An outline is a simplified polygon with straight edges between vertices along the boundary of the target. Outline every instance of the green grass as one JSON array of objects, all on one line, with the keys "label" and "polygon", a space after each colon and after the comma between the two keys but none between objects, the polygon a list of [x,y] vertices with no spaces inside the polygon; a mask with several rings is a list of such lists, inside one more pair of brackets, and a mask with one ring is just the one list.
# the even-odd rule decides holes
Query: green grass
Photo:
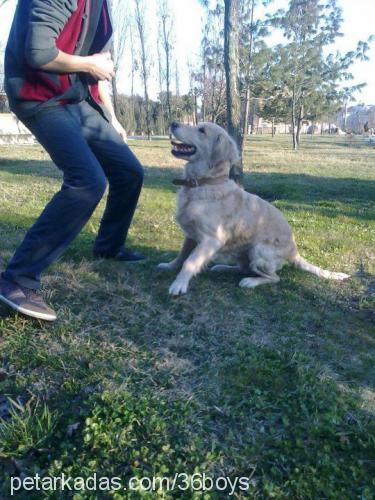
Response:
[{"label": "green grass", "polygon": [[[289,137],[255,136],[248,141],[245,154],[245,188],[275,203],[293,226],[301,254],[317,265],[353,275],[349,282],[328,282],[287,267],[281,271],[281,283],[252,290],[239,289],[237,277],[203,274],[193,280],[187,297],[169,299],[167,292],[174,275],[157,272],[156,264],[173,256],[181,244],[181,233],[174,220],[176,190],[170,182],[183,166],[170,156],[168,141],[131,141],[132,148],[146,167],[146,181],[130,236],[130,245],[149,254],[150,262],[140,267],[91,260],[91,249],[105,201],[62,259],[49,270],[44,279],[47,297],[57,310],[60,319],[52,325],[26,320],[0,306],[0,425],[0,499],[9,497],[10,474],[92,476],[133,477],[172,477],[176,473],[204,473],[213,477],[250,477],[248,492],[237,489],[234,498],[373,499],[375,470],[374,395],[373,262],[375,178],[375,148],[353,139],[325,137],[306,138],[299,153],[291,151]],[[4,265],[49,198],[59,188],[60,174],[40,147],[1,147],[0,152],[0,258]],[[108,493],[79,492],[75,499],[116,498],[228,498],[228,492],[175,492],[116,492]],[[65,498],[65,494],[23,492],[18,498]]]}]

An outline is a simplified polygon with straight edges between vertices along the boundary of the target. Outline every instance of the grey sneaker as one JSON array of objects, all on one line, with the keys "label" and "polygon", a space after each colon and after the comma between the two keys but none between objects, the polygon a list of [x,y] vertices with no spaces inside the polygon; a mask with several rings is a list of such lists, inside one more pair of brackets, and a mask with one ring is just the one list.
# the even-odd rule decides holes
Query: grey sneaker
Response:
[{"label": "grey sneaker", "polygon": [[47,321],[56,321],[56,313],[50,308],[46,304],[43,299],[41,294],[38,291],[19,286],[19,285],[3,278],[0,278],[0,300],[15,310],[25,315],[30,317]]}]

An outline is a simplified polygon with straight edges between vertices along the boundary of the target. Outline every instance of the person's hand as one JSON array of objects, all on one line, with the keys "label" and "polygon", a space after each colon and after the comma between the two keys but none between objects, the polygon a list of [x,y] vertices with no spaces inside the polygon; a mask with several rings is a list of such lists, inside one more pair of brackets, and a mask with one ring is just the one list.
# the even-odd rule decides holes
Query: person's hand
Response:
[{"label": "person's hand", "polygon": [[126,144],[127,142],[127,133],[126,131],[119,121],[114,117],[112,120],[112,124],[116,131],[121,137],[124,141]]},{"label": "person's hand", "polygon": [[114,75],[114,64],[111,58],[110,51],[105,53],[101,53],[88,56],[86,58],[88,65],[88,72],[93,79],[97,81],[111,80]]}]

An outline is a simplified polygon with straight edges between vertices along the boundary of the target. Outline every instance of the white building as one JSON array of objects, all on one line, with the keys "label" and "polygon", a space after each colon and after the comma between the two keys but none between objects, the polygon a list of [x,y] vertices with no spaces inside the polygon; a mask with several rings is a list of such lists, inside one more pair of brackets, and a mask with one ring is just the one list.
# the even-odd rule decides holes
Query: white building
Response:
[{"label": "white building", "polygon": [[8,113],[0,113],[0,144],[35,144],[35,139],[29,130],[18,120],[14,114]]}]

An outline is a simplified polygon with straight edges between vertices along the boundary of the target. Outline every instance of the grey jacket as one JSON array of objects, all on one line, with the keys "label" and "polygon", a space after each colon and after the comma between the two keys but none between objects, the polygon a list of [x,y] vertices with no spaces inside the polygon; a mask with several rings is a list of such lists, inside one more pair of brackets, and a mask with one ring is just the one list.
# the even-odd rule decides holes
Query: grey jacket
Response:
[{"label": "grey jacket", "polygon": [[85,74],[62,75],[44,71],[39,68],[56,58],[59,50],[72,54],[85,56],[109,50],[113,31],[109,2],[105,0],[19,0],[13,21],[5,53],[5,87],[11,108],[20,118],[30,116],[47,106],[78,102],[88,98],[100,111],[97,83],[89,81]]}]

